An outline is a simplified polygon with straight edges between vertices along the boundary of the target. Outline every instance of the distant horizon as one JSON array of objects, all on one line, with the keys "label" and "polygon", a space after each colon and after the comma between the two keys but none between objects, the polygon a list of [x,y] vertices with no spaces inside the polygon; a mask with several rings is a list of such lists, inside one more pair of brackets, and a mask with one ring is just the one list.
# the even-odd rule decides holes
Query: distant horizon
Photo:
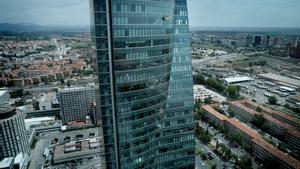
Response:
[{"label": "distant horizon", "polygon": [[[210,26],[212,25],[207,26],[199,25],[201,26],[190,25],[190,28],[223,28],[252,28],[273,29],[300,29],[300,25],[299,27],[273,27],[255,26]],[[28,25],[45,26],[58,26],[67,27],[78,26],[89,27],[92,25],[88,24],[41,24],[37,23],[23,22],[0,22],[0,24],[6,24],[23,25]]]},{"label": "distant horizon", "polygon": [[[259,28],[300,28],[300,11],[298,8],[300,5],[300,0],[264,0],[266,1],[258,0],[231,0],[230,2],[225,0],[188,0],[188,6],[189,22],[191,27],[236,27]],[[0,1],[0,5],[3,7],[0,11],[0,23],[34,23],[40,25],[89,25],[90,21],[90,6],[88,1],[78,0],[53,0],[49,1],[29,0],[24,1],[12,0],[7,1]]]}]

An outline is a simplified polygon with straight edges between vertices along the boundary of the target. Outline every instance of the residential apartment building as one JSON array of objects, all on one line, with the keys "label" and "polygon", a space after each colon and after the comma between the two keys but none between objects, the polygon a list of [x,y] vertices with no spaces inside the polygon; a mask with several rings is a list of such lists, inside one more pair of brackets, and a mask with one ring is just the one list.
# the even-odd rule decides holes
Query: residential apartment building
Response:
[{"label": "residential apartment building", "polygon": [[272,145],[264,140],[260,138],[258,139],[253,139],[253,144],[252,148],[254,156],[262,160],[273,160],[279,163],[279,166],[276,166],[276,168],[289,169],[296,169],[300,168],[300,162],[297,160],[289,156],[285,153],[277,149]]},{"label": "residential apartment building", "polygon": [[219,124],[224,125],[224,121],[228,119],[227,117],[221,114],[214,109],[209,105],[206,105],[202,106],[202,109],[206,111],[206,112],[210,112],[207,114],[209,121],[210,121],[216,124]]},{"label": "residential apartment building", "polygon": [[[284,118],[285,119],[292,119],[292,117],[286,117],[284,116],[280,113],[273,113],[273,110],[271,110],[252,102],[247,100],[242,100],[240,101],[234,101],[229,103],[230,111],[233,111],[238,116],[236,117],[247,123],[251,122],[252,118],[256,115],[262,114],[266,122],[267,128],[268,126],[267,132],[273,136],[287,143],[289,147],[298,152],[300,152],[300,131],[295,128],[297,126],[291,124],[286,120],[280,120],[282,121],[278,120],[283,118],[275,118],[276,117],[284,117]],[[261,111],[262,112],[257,112],[258,106]],[[278,115],[276,114],[280,114],[280,116],[275,116],[273,115]]]},{"label": "residential apartment building", "polygon": [[272,110],[266,107],[260,105],[256,103],[249,100],[243,100],[239,102],[243,103],[246,107],[252,108],[250,109],[256,110],[257,107],[259,107],[261,108],[263,113],[267,114],[280,121],[284,123],[290,124],[291,125],[299,130],[300,130],[300,120],[285,113],[284,113],[277,111]]},{"label": "residential apartment building", "polygon": [[219,113],[215,110],[209,105],[205,105],[201,107],[204,110],[208,113],[208,115],[209,120],[219,119],[214,121],[217,122],[221,122],[216,124],[220,125],[224,125],[224,127],[230,132],[228,133],[236,134],[240,134],[241,136],[243,145],[252,150],[255,157],[262,160],[266,160],[270,159],[278,161],[280,166],[277,167],[279,168],[290,169],[296,169],[300,168],[300,162],[292,157],[285,153],[284,153],[276,148],[271,144],[264,140],[262,135],[261,135],[256,131],[250,128],[246,125],[238,120],[234,118],[229,118]]},{"label": "residential apartment building", "polygon": [[94,103],[96,100],[96,92],[97,88],[91,87],[73,87],[69,88],[65,88],[58,91],[61,113],[61,115],[63,123],[65,123],[77,121],[85,121],[89,115],[92,118],[96,118],[94,114],[95,108]]}]

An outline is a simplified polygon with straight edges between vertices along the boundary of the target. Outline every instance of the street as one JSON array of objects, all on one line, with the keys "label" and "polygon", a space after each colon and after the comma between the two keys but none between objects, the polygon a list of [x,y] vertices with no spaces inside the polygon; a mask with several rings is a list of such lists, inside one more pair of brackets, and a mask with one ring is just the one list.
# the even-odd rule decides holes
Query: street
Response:
[{"label": "street", "polygon": [[[196,147],[195,145],[196,150],[199,149],[203,149],[205,154],[206,154],[211,151],[206,145],[196,138],[195,141],[196,139]],[[201,158],[202,157],[197,156],[196,159],[196,165],[195,163],[196,168],[197,168],[201,169],[207,167],[208,169],[210,168],[205,160],[204,164],[205,164],[204,166],[200,163],[203,162]],[[216,155],[212,161],[216,164],[216,165],[218,169],[221,168],[219,169],[223,168],[223,166],[224,162],[217,156]]]},{"label": "street", "polygon": [[[213,136],[213,140],[215,140],[217,139],[222,142],[222,144],[229,148],[230,148],[231,152],[239,157],[243,156],[244,155],[248,153],[245,150],[230,146],[229,141],[224,138],[224,136],[215,129],[213,127],[209,126],[201,121],[197,121],[199,125],[205,129],[208,128],[208,132]],[[231,168],[232,164],[229,162],[225,162],[221,160],[218,156],[215,156],[214,160],[213,160],[217,166],[218,169],[224,168],[224,165],[223,167],[224,163],[226,166],[225,168]],[[196,151],[198,147],[200,150],[201,148],[205,150],[205,154],[206,153],[209,151],[211,151],[208,146],[207,146],[196,138]],[[252,167],[253,169],[257,169],[257,166],[255,162],[254,163],[254,158],[252,158]],[[196,159],[196,168],[198,164]]]},{"label": "street", "polygon": [[227,147],[230,147],[230,149],[233,153],[239,157],[240,157],[245,154],[245,151],[243,150],[237,149],[239,148],[232,147],[229,145],[229,141],[225,139],[223,135],[216,130],[214,128],[210,127],[206,124],[201,121],[196,121],[200,124],[199,125],[205,129],[208,127],[208,130],[211,135],[213,135],[213,138],[216,139],[220,140],[222,144],[223,144]]},{"label": "street", "polygon": [[43,157],[44,149],[49,146],[50,142],[50,140],[45,139],[41,139],[39,140],[38,140],[35,147],[32,151],[31,154],[32,156],[31,161],[29,167],[29,169],[40,169],[42,166],[45,160],[44,155]]}]

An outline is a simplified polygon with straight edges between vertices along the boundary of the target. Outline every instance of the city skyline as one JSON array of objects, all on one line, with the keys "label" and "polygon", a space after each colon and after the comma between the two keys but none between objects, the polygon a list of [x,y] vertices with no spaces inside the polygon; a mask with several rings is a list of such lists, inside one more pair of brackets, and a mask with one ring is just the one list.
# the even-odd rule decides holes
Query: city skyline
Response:
[{"label": "city skyline", "polygon": [[[300,2],[296,0],[281,1],[277,0],[259,1],[260,0],[248,1],[234,0],[230,2],[222,0],[211,1],[207,0],[189,0],[188,4],[190,17],[190,25],[193,27],[197,26],[236,27],[289,27],[293,28],[300,27],[300,18],[298,17],[300,14],[299,10],[297,10],[297,6],[300,6]],[[0,5],[7,7],[0,11],[0,23],[32,23],[42,25],[69,25],[67,26],[89,25],[90,21],[89,17],[90,15],[88,1],[74,0],[68,0],[60,1],[56,0],[50,1],[44,1],[30,0],[25,3],[14,0],[10,1],[4,1],[0,2]]]}]

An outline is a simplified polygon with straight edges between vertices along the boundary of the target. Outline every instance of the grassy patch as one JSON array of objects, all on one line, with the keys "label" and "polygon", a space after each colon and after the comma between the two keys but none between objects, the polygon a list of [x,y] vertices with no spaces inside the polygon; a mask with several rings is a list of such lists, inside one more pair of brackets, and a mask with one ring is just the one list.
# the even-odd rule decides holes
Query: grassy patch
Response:
[{"label": "grassy patch", "polygon": [[209,167],[212,168],[214,164],[215,163],[211,160],[208,160],[206,161]]},{"label": "grassy patch", "polygon": [[207,145],[210,150],[213,150],[214,149],[212,145],[210,144]]}]

